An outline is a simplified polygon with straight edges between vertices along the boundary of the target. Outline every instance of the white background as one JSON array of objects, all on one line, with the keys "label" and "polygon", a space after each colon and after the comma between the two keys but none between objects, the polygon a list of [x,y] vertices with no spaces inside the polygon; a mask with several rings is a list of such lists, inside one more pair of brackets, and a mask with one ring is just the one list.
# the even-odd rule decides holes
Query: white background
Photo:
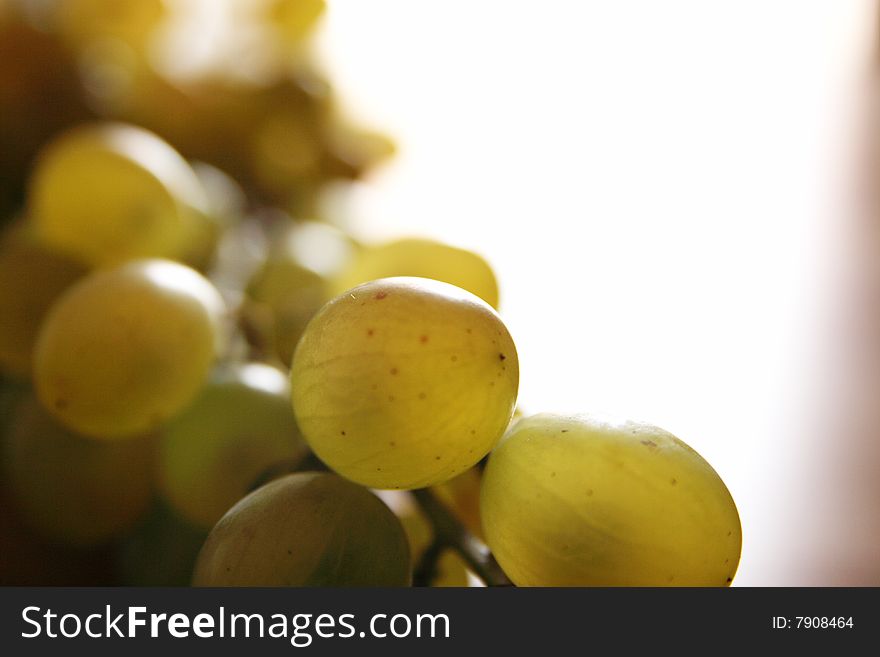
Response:
[{"label": "white background", "polygon": [[602,411],[644,419],[670,430],[700,451],[728,484],[741,512],[745,548],[737,585],[810,583],[806,571],[837,544],[816,545],[823,514],[833,514],[804,474],[823,452],[813,429],[827,396],[825,369],[835,356],[828,329],[848,221],[846,196],[852,158],[849,146],[857,86],[865,74],[874,16],[870,2],[645,0],[617,2],[448,0],[331,0],[318,42],[328,70],[352,115],[393,134],[401,148],[397,158],[355,193],[350,209],[357,232],[376,238],[405,234],[426,234],[475,249],[490,259],[501,281],[503,314],[517,342],[521,364],[521,403],[526,411]]}]

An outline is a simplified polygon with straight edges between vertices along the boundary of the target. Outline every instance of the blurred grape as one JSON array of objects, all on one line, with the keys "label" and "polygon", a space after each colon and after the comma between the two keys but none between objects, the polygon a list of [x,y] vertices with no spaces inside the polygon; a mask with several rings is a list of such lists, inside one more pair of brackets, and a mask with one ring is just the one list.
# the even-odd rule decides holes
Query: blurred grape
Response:
[{"label": "blurred grape", "polygon": [[36,240],[29,226],[18,223],[7,227],[0,232],[0,314],[4,318],[0,325],[0,370],[20,378],[31,378],[32,357],[38,331],[47,312],[56,299],[75,281],[85,273],[85,268],[74,261],[45,247]]},{"label": "blurred grape", "polygon": [[182,517],[195,526],[209,530],[229,508],[248,493],[251,483],[265,470],[277,462],[301,460],[307,454],[307,447],[298,430],[289,399],[289,386],[286,374],[268,365],[250,363],[219,370],[193,403],[175,418],[162,432],[159,463],[159,489],[165,501]]},{"label": "blurred grape", "polygon": [[195,527],[181,518],[170,508],[160,501],[156,501],[150,511],[124,539],[117,550],[116,561],[120,582],[123,586],[189,586],[194,564],[209,531]]},{"label": "blurred grape", "polygon": [[4,442],[3,459],[4,477],[17,508],[28,524],[45,536],[77,547],[87,547],[104,543],[128,530],[148,508],[153,488],[154,442],[152,436],[137,437],[124,441],[98,441],[76,435],[55,422],[32,396],[22,400],[15,411],[9,433]]}]

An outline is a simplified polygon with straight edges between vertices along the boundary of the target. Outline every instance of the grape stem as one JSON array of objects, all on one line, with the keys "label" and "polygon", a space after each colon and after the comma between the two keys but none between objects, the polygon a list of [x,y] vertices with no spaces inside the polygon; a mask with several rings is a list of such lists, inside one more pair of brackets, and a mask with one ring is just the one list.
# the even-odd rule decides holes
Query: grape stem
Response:
[{"label": "grape stem", "polygon": [[435,531],[435,542],[425,555],[435,563],[426,562],[424,557],[417,571],[420,576],[423,569],[433,569],[436,564],[436,560],[445,548],[453,549],[460,555],[472,572],[488,586],[508,586],[512,585],[485,545],[470,533],[448,510],[428,488],[410,491],[420,508],[428,518]]},{"label": "grape stem", "polygon": [[438,575],[438,560],[447,548],[444,544],[436,540],[434,540],[423,553],[419,561],[414,570],[413,577],[413,586],[420,587],[429,587]]}]

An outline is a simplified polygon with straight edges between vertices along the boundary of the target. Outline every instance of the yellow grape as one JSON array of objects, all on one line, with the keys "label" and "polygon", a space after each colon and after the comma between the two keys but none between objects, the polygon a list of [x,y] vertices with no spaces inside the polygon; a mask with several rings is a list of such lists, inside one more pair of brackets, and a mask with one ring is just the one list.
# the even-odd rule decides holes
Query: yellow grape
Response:
[{"label": "yellow grape", "polygon": [[350,266],[341,272],[332,282],[331,291],[336,295],[361,283],[380,278],[403,276],[422,277],[442,281],[462,288],[479,297],[494,308],[498,308],[499,298],[498,285],[492,269],[484,259],[475,253],[439,242],[426,239],[408,238],[365,248],[357,254]]},{"label": "yellow grape", "polygon": [[632,422],[616,422],[593,417],[540,414],[518,421],[493,451],[483,476],[481,508],[485,539],[502,568],[514,583],[521,586],[728,586],[737,570],[741,547],[741,527],[735,504],[722,480],[702,457],[680,440],[658,427]]},{"label": "yellow grape", "polygon": [[29,378],[31,374],[33,348],[39,328],[46,313],[57,297],[86,271],[75,262],[46,248],[37,242],[25,227],[14,225],[0,236],[0,314],[4,318],[0,322],[0,370],[20,378]]},{"label": "yellow grape", "polygon": [[278,462],[291,462],[305,457],[307,448],[298,430],[289,400],[289,386],[286,375],[277,369],[263,364],[252,363],[220,370],[188,408],[174,418],[162,433],[159,463],[159,489],[164,498],[184,519],[197,526],[210,529],[230,507],[247,494],[253,481],[268,468]]},{"label": "yellow grape", "polygon": [[37,160],[30,184],[30,210],[40,237],[55,248],[94,267],[141,257],[161,257],[178,258],[184,256],[198,230],[198,214],[209,211],[204,190],[190,166],[170,145],[152,133],[134,126],[118,123],[101,123],[78,127],[61,135],[46,147]]},{"label": "yellow grape", "polygon": [[52,308],[41,329],[35,352],[35,385],[41,401],[60,421],[78,433],[104,438],[116,437],[145,432],[159,426],[191,402],[205,381],[220,347],[223,302],[215,288],[197,272],[180,264],[162,260],[140,260],[116,268],[94,272],[70,288]]},{"label": "yellow grape", "polygon": [[369,491],[330,473],[297,473],[275,480],[256,490],[230,509],[212,530],[197,560],[193,580],[195,586],[405,586],[410,582],[409,554],[406,536],[398,520],[386,505]]},{"label": "yellow grape", "polygon": [[153,490],[154,444],[152,437],[135,437],[125,441],[98,441],[76,435],[59,425],[48,415],[33,397],[23,399],[16,411],[4,447],[3,461],[6,483],[23,518],[43,535],[77,546],[89,546],[103,543],[127,531],[149,507]]},{"label": "yellow grape", "polygon": [[481,483],[481,473],[479,467],[473,467],[450,480],[438,485],[434,489],[437,496],[470,532],[479,538],[483,538],[481,525],[479,503]]},{"label": "yellow grape", "polygon": [[375,281],[357,287],[332,300],[312,319],[296,349],[291,374],[294,408],[302,433],[318,457],[337,472],[354,481],[375,488],[421,488],[446,481],[477,463],[495,444],[507,426],[515,405],[519,374],[516,348],[503,322],[486,303],[466,291],[441,282],[416,278],[394,278]]}]

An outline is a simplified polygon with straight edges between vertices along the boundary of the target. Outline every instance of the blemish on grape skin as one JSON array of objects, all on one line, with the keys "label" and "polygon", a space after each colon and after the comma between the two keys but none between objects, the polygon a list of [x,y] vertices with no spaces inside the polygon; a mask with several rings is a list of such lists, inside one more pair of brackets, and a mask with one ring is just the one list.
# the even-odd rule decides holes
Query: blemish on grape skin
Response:
[{"label": "blemish on grape skin", "polygon": [[452,355],[451,357],[451,361],[454,362],[456,362],[458,359],[457,355]]},{"label": "blemish on grape skin", "polygon": [[562,433],[566,433],[570,430],[566,429],[562,429],[561,432]]},{"label": "blemish on grape skin", "polygon": [[346,436],[346,431],[344,430],[342,430],[341,433],[342,436]]},{"label": "blemish on grape skin", "polygon": [[435,460],[438,461],[442,460],[441,459],[441,456],[437,455],[439,456],[435,456]]},{"label": "blemish on grape skin", "polygon": [[389,441],[389,446],[394,447],[396,446],[396,442],[394,441]]},{"label": "blemish on grape skin", "polygon": [[374,329],[370,328],[371,329],[367,329],[366,333],[368,337],[372,337],[374,334]]},{"label": "blemish on grape skin", "polygon": [[471,328],[467,328],[466,331],[467,334],[472,334],[472,330]]},{"label": "blemish on grape skin", "polygon": [[420,400],[422,400],[426,399],[426,394],[425,392],[421,392],[418,396]]},{"label": "blemish on grape skin", "polygon": [[396,367],[392,367],[390,370],[390,374],[392,375],[396,375],[398,374],[398,370]]},{"label": "blemish on grape skin", "polygon": [[504,361],[506,358],[506,357],[503,353],[499,353],[499,359],[500,361]]},{"label": "blemish on grape skin", "polygon": [[649,447],[657,447],[656,443],[650,440],[642,440],[641,443],[642,444]]},{"label": "blemish on grape skin", "polygon": [[732,581],[732,577],[728,577],[726,581],[726,583],[731,583]]},{"label": "blemish on grape skin", "polygon": [[593,489],[588,489],[586,492],[587,496],[589,497],[593,496],[594,492]]},{"label": "blemish on grape skin", "polygon": [[422,335],[419,340],[421,344],[427,344],[429,337],[428,335]]},{"label": "blemish on grape skin", "polygon": [[475,429],[471,429],[470,432],[471,435],[476,435],[476,433]]},{"label": "blemish on grape skin", "polygon": [[395,401],[395,397],[393,395],[389,395],[388,397],[388,401],[390,402],[394,402]]},{"label": "blemish on grape skin", "polygon": [[388,295],[388,293],[384,291],[380,291],[378,292],[377,292],[374,298],[377,300],[381,300],[385,299]]},{"label": "blemish on grape skin", "polygon": [[677,485],[677,480],[676,478],[672,478],[670,481],[670,485],[674,486]]}]

